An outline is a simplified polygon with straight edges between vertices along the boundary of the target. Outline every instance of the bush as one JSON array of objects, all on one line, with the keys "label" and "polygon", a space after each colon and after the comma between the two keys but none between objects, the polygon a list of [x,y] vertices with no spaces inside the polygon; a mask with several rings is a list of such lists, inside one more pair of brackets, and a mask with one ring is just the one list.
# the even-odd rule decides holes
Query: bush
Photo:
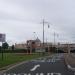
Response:
[{"label": "bush", "polygon": [[[13,50],[3,50],[4,53],[27,53],[27,49],[15,49]],[[0,52],[1,54],[1,50]]]}]

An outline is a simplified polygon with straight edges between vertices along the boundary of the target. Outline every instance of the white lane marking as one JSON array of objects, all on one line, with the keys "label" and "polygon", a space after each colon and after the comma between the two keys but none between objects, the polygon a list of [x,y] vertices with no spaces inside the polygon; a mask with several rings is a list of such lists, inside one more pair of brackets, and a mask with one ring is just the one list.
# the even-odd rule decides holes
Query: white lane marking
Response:
[{"label": "white lane marking", "polygon": [[68,68],[72,68],[70,67],[72,66],[68,65],[67,64]]},{"label": "white lane marking", "polygon": [[61,73],[52,73],[49,75],[61,75]]},{"label": "white lane marking", "polygon": [[34,71],[39,67],[40,67],[39,63],[38,65],[36,65],[29,71]]}]

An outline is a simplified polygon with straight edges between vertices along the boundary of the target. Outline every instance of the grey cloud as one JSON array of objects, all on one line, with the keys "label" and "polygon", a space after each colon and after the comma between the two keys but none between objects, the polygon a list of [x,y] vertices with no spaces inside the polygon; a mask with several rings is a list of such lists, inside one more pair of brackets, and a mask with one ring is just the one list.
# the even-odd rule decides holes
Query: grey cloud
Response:
[{"label": "grey cloud", "polygon": [[54,37],[53,34],[55,32],[59,34],[60,36],[60,41],[64,41],[64,40],[68,41],[71,40],[71,41],[75,39],[71,37],[74,37],[75,35],[74,36],[75,28],[74,30],[75,26],[75,1],[73,0],[0,0],[0,8],[1,6],[0,11],[0,32],[6,33],[7,35],[7,40],[9,40],[14,41],[12,40],[19,41],[24,41],[22,40],[26,41],[28,39],[32,39],[34,35],[33,32],[34,32],[34,30],[42,41],[42,24],[39,23],[42,22],[42,19],[45,18],[45,20],[53,24],[53,25],[50,26],[50,29],[47,28],[47,26],[45,26],[45,35],[46,35],[48,36],[44,38],[48,38],[49,41],[53,41],[52,37],[53,38]]}]

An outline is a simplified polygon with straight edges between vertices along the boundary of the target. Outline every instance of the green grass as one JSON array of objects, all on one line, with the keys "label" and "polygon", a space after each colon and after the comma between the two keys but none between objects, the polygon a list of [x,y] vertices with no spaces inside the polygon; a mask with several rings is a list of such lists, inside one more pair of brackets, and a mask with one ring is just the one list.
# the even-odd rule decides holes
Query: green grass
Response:
[{"label": "green grass", "polygon": [[42,57],[42,54],[38,55],[40,54],[30,54],[32,55],[21,54],[9,53],[4,53],[4,57],[3,61],[1,56],[2,54],[0,52],[0,68],[7,66],[11,64],[12,64],[23,61],[29,60],[37,58]]}]

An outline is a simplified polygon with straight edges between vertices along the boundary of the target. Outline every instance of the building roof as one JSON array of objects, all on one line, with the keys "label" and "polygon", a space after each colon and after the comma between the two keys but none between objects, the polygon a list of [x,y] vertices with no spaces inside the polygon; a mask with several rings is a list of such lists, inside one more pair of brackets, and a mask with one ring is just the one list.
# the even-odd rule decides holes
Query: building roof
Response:
[{"label": "building roof", "polygon": [[34,41],[38,42],[41,42],[39,38],[37,36],[37,39]]}]

